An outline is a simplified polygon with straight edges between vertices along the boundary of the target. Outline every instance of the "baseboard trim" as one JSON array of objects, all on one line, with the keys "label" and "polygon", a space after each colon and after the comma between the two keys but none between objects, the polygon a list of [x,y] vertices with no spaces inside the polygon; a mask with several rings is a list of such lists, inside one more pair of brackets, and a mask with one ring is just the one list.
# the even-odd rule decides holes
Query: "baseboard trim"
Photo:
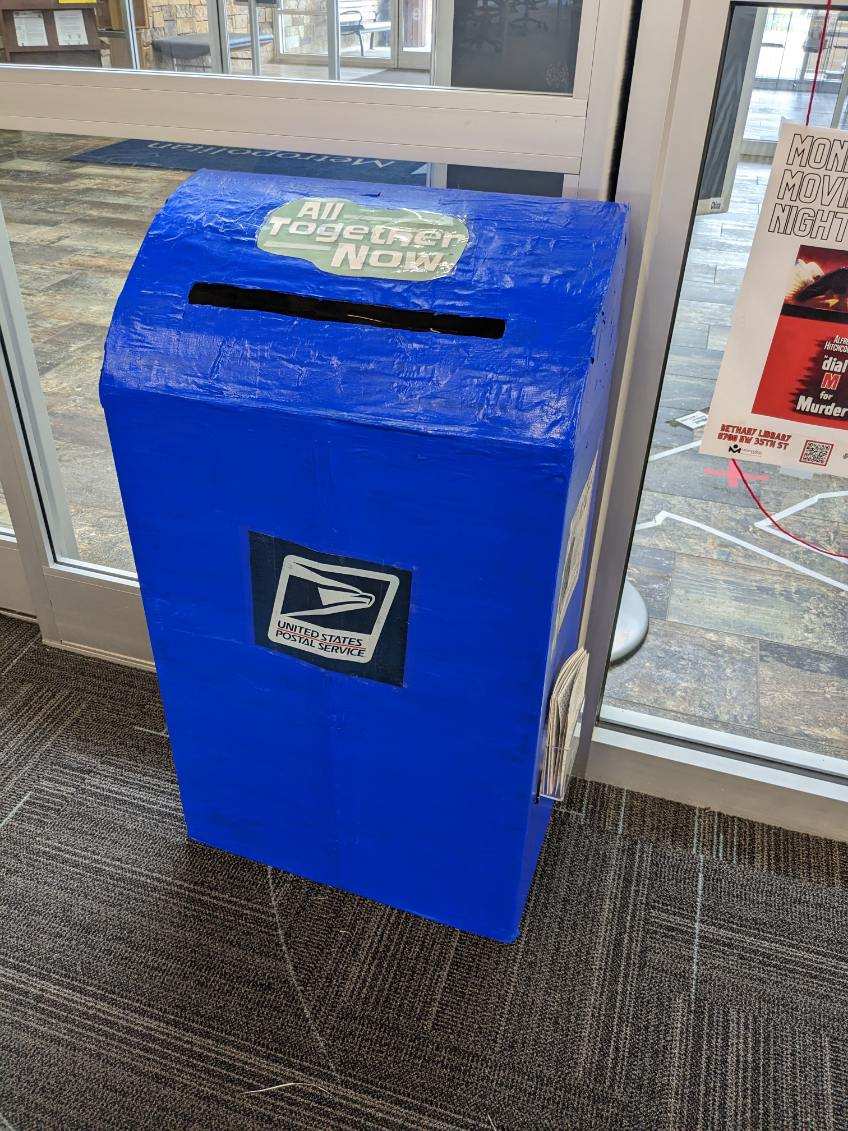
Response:
[{"label": "baseboard trim", "polygon": [[594,731],[584,777],[595,781],[808,834],[848,842],[848,781],[822,773],[815,773],[806,767],[796,769],[747,756],[719,752],[601,725]]},{"label": "baseboard trim", "polygon": [[0,534],[0,606],[5,614],[22,618],[32,618],[35,613],[18,545],[14,538],[4,532]]},{"label": "baseboard trim", "polygon": [[27,613],[4,607],[0,607],[0,613],[2,616],[30,623],[37,623],[37,616],[33,613]]},{"label": "baseboard trim", "polygon": [[123,665],[146,671],[155,672],[155,666],[153,662],[93,647],[67,642],[44,639],[45,646],[70,653],[77,654],[90,658]]}]

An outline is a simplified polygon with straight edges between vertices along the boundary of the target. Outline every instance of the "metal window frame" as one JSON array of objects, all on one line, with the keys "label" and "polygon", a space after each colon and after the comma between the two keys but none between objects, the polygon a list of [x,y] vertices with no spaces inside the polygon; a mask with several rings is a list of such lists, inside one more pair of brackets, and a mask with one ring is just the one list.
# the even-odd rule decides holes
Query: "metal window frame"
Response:
[{"label": "metal window frame", "polygon": [[0,69],[0,128],[122,138],[135,137],[403,159],[551,171],[580,174],[588,100],[580,97],[406,86],[291,81],[241,75],[215,76],[182,73],[89,70],[59,67],[2,65]]},{"label": "metal window frame", "polygon": [[[0,65],[0,129],[74,133],[94,136],[167,138],[249,145],[339,153],[345,155],[412,156],[415,160],[580,173],[584,149],[590,153],[590,168],[598,166],[610,149],[609,139],[585,132],[589,95],[600,102],[614,100],[620,85],[618,42],[631,17],[632,0],[583,0],[573,93],[569,95],[455,88],[448,86],[351,83],[320,79],[305,81],[260,76],[9,64]],[[434,76],[443,85],[451,81],[443,50]],[[226,22],[218,29],[222,70],[227,68]],[[445,4],[435,14],[436,28],[443,31]],[[340,61],[337,55],[329,63],[336,72]],[[328,0],[337,12],[339,0]]]}]

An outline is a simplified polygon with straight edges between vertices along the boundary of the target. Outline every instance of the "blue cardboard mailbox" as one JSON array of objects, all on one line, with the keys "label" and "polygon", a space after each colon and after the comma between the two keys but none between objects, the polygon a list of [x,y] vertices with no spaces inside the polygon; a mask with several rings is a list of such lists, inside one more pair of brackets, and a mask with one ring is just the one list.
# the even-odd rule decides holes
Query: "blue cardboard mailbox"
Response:
[{"label": "blue cardboard mailbox", "polygon": [[515,939],[552,803],[538,795],[547,698],[556,670],[575,648],[588,549],[584,539],[607,405],[625,253],[626,209],[610,204],[207,172],[194,175],[171,197],[152,224],[119,300],[107,340],[101,386],[170,733],[189,835],[199,841],[488,937]]}]

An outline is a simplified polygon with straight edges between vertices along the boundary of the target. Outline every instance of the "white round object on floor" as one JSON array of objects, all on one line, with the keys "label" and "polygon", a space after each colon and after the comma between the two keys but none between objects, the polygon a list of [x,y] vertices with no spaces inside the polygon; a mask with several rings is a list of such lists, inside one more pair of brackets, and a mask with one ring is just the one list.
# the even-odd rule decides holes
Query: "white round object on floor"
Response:
[{"label": "white round object on floor", "polygon": [[611,663],[619,662],[633,654],[642,644],[647,634],[649,621],[647,608],[644,599],[628,579],[624,584],[613,641],[610,659]]}]

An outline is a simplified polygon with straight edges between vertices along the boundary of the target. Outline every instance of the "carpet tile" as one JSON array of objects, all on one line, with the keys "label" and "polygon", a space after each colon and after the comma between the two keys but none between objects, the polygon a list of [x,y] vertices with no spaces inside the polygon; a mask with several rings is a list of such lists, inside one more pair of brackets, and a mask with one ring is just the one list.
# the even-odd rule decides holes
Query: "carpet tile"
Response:
[{"label": "carpet tile", "polygon": [[836,1130],[848,1120],[848,898],[846,846],[592,783],[575,782],[554,817],[531,893],[520,939],[510,946],[485,940],[188,841],[154,676],[46,649],[32,627],[0,616],[0,1128],[29,1129],[328,1129],[648,1131],[711,1128]]}]

